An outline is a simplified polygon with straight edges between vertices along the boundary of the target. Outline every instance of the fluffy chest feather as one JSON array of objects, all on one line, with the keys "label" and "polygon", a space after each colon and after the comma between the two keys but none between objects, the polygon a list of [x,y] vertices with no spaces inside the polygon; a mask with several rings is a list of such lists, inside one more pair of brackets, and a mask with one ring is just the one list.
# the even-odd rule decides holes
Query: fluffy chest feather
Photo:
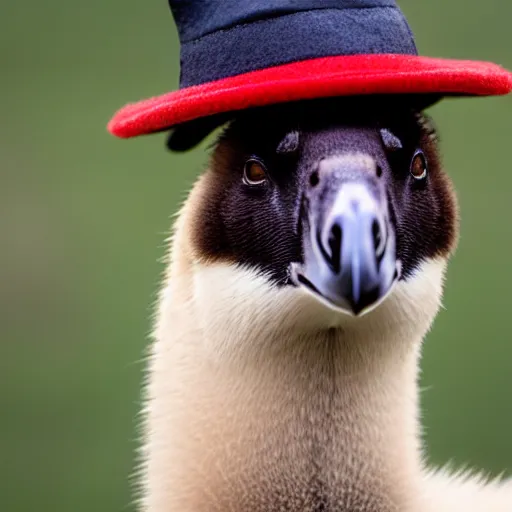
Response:
[{"label": "fluffy chest feather", "polygon": [[[149,510],[159,510],[158,503],[166,504],[162,510],[194,512],[208,511],[267,512],[275,511],[390,512],[404,509],[416,492],[420,453],[416,444],[415,391],[407,392],[416,375],[416,344],[399,344],[374,315],[377,328],[370,325],[360,340],[350,328],[325,330],[321,334],[297,336],[308,325],[327,320],[311,301],[284,288],[269,294],[268,282],[250,272],[224,265],[202,270],[188,285],[193,289],[182,296],[181,277],[175,274],[161,300],[161,315],[151,368],[147,428],[150,433],[147,449],[151,456],[147,463]],[[438,282],[443,265],[431,265],[414,292],[411,287],[401,287],[387,305],[397,314],[397,302],[406,305],[406,294],[428,293],[428,283],[435,275]],[[266,321],[265,307],[282,312],[279,322]],[[426,314],[414,329],[424,330],[430,316]],[[397,325],[409,325],[404,316],[395,315]],[[205,292],[216,289],[214,301]],[[230,303],[229,315],[220,315]],[[298,326],[298,331],[289,330],[288,325]],[[399,334],[393,323],[388,329]],[[427,308],[438,308],[434,300]],[[295,316],[302,320],[289,322]]]}]

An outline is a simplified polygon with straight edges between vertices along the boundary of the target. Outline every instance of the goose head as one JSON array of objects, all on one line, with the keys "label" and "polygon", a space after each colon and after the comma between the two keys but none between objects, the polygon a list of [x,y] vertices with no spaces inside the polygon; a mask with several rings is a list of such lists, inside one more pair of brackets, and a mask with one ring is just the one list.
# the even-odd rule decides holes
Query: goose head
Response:
[{"label": "goose head", "polygon": [[223,261],[240,268],[250,269],[266,280],[277,294],[281,290],[305,297],[337,316],[361,318],[383,306],[399,287],[405,287],[421,273],[425,263],[436,261],[443,267],[456,246],[458,227],[457,203],[450,180],[442,169],[436,132],[430,119],[400,99],[373,99],[327,100],[269,107],[239,114],[222,133],[213,152],[212,165],[205,178],[201,200],[197,205],[193,233],[193,244],[202,262]]}]

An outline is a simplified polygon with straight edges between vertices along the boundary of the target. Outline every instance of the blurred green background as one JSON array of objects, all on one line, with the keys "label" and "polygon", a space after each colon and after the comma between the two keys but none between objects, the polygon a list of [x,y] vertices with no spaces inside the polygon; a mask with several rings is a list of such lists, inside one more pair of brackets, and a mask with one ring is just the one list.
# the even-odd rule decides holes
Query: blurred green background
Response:
[{"label": "blurred green background", "polygon": [[[100,512],[131,511],[130,479],[137,440],[136,420],[152,307],[163,267],[160,262],[171,216],[205,163],[204,147],[183,156],[166,153],[163,134],[127,141],[115,140],[104,129],[111,114],[124,103],[165,92],[177,86],[178,48],[175,30],[165,0],[155,2],[128,0],[73,2],[60,0],[12,2],[0,3],[0,230],[2,243],[0,273],[0,444],[0,512]],[[512,330],[510,308],[512,231],[511,98],[446,101],[431,110],[441,129],[446,163],[459,192],[463,218],[461,245],[449,272],[445,306],[426,345],[422,380],[424,417],[429,458],[435,464],[451,461],[482,467],[494,473],[512,469]],[[426,2],[403,0],[402,5],[416,33],[421,52],[429,55],[493,60],[512,69],[511,3],[503,0],[430,0]]]}]

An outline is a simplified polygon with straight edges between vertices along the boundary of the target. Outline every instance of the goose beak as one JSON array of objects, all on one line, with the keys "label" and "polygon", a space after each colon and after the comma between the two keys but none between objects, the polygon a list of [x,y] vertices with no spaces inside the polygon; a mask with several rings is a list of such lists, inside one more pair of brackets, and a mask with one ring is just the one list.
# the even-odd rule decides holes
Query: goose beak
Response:
[{"label": "goose beak", "polygon": [[344,157],[322,162],[311,187],[305,195],[302,223],[303,239],[303,264],[292,264],[292,280],[329,306],[355,316],[360,316],[374,309],[389,295],[400,275],[400,265],[396,258],[395,231],[389,220],[386,194],[383,186],[376,174],[376,164],[370,159]]}]

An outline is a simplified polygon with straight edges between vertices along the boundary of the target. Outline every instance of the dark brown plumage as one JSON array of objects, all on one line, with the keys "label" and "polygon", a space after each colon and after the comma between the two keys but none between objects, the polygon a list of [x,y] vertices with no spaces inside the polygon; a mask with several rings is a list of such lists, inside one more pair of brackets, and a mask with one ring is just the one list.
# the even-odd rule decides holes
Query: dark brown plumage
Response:
[{"label": "dark brown plumage", "polygon": [[[397,258],[402,261],[404,278],[411,274],[422,260],[446,255],[453,250],[457,240],[458,220],[456,199],[449,179],[442,169],[437,136],[430,120],[405,101],[331,100],[274,107],[242,114],[227,127],[214,150],[210,169],[206,175],[206,193],[198,212],[194,239],[198,254],[207,259],[224,259],[250,265],[270,273],[275,281],[281,284],[288,284],[288,269],[291,262],[301,260],[302,244],[297,230],[300,200],[307,182],[321,159],[344,152],[374,155],[383,171],[397,237]],[[250,157],[257,157],[266,165],[270,183],[260,187],[247,187],[242,180],[244,165]],[[429,167],[426,181],[416,183],[409,173],[414,153],[418,148],[424,152]],[[403,146],[399,149],[388,149],[379,133],[380,129],[389,130]],[[283,146],[292,146],[294,150],[283,151]]]}]

